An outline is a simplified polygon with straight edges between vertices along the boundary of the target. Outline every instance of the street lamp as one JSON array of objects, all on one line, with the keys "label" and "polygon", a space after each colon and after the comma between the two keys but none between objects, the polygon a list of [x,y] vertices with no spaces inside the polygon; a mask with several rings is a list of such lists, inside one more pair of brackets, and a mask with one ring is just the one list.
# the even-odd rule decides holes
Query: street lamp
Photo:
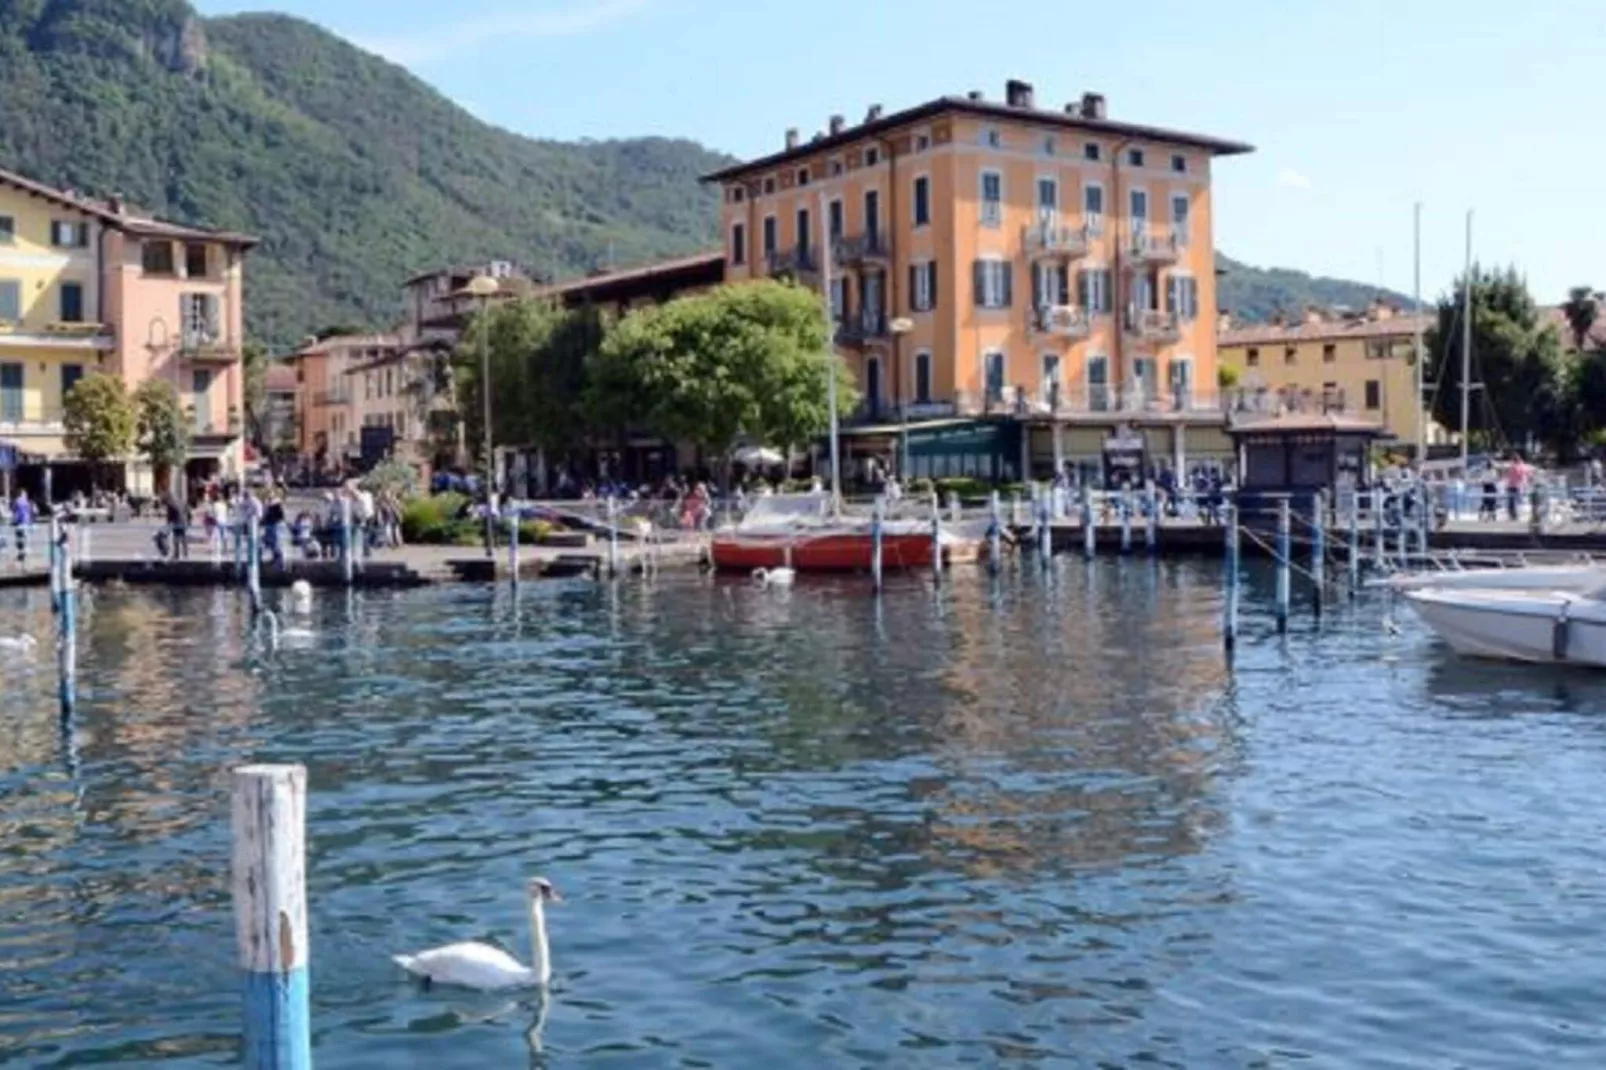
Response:
[{"label": "street lamp", "polygon": [[[898,474],[901,483],[907,483],[910,477],[909,468],[910,464],[908,432],[907,428],[908,420],[907,410],[909,402],[903,395],[907,392],[903,387],[903,359],[902,338],[914,329],[914,321],[907,317],[897,317],[890,322],[889,329],[893,337],[894,364],[898,372],[899,389],[900,439]],[[913,376],[911,374],[911,389]]]},{"label": "street lamp", "polygon": [[485,315],[490,298],[500,291],[500,283],[489,275],[481,274],[475,276],[461,292],[479,299],[480,329],[481,387],[483,410],[482,440],[485,459],[486,510],[485,515],[485,550],[488,557],[494,556],[495,507],[496,501],[492,425],[492,411],[488,340],[489,328]]}]

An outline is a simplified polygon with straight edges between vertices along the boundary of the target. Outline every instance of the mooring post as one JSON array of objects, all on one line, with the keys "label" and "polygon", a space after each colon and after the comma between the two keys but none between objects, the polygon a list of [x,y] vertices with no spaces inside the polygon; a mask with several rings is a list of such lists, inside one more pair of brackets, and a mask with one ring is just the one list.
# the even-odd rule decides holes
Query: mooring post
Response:
[{"label": "mooring post", "polygon": [[1002,539],[1001,535],[1002,515],[1000,495],[996,489],[991,492],[989,503],[990,519],[988,531],[988,543],[989,571],[996,575],[1001,567]]},{"label": "mooring post", "polygon": [[1386,571],[1386,552],[1384,522],[1384,507],[1385,497],[1383,489],[1379,486],[1374,486],[1371,492],[1371,502],[1374,533],[1374,568],[1379,573]]},{"label": "mooring post", "polygon": [[306,772],[302,765],[253,765],[234,769],[232,781],[232,889],[239,960],[244,976],[244,1065],[250,1070],[311,1070],[308,963],[309,958],[304,855]]},{"label": "mooring post", "polygon": [[605,500],[605,517],[608,529],[608,571],[610,577],[617,576],[619,569],[619,547],[617,513],[617,504],[615,498],[610,494]]},{"label": "mooring post", "polygon": [[516,510],[511,512],[508,518],[509,540],[509,558],[510,582],[512,587],[517,588],[520,582],[519,570],[520,566],[519,555],[519,519]]},{"label": "mooring post", "polygon": [[1053,496],[1055,492],[1052,485],[1047,485],[1040,502],[1041,514],[1041,530],[1037,549],[1040,562],[1045,570],[1050,568],[1053,549]]},{"label": "mooring post", "polygon": [[1238,517],[1236,503],[1229,501],[1224,506],[1225,587],[1224,594],[1223,629],[1224,644],[1229,655],[1235,647],[1238,618],[1240,551]]},{"label": "mooring post", "polygon": [[1319,615],[1322,611],[1325,589],[1326,534],[1327,502],[1325,490],[1317,490],[1312,497],[1312,529],[1311,570],[1313,585],[1313,599],[1315,612]]},{"label": "mooring post", "polygon": [[1422,505],[1419,530],[1420,534],[1419,549],[1425,562],[1430,554],[1431,544],[1431,534],[1436,513],[1436,507],[1433,500],[1432,488],[1425,481],[1422,485]]},{"label": "mooring post", "polygon": [[940,584],[942,575],[943,561],[941,535],[941,527],[942,513],[938,492],[933,490],[931,496],[931,532],[932,576],[935,584]]},{"label": "mooring post", "polygon": [[49,526],[49,543],[47,559],[49,571],[52,611],[58,615],[61,611],[61,593],[59,560],[61,552],[60,540],[61,528],[60,518],[52,507]]},{"label": "mooring post", "polygon": [[1085,558],[1090,561],[1095,558],[1097,546],[1097,533],[1091,487],[1084,483],[1081,493],[1081,521]]},{"label": "mooring post", "polygon": [[260,519],[253,510],[247,518],[246,572],[249,602],[253,618],[262,610],[262,598],[260,568],[261,556]]},{"label": "mooring post", "polygon": [[1127,487],[1122,490],[1119,502],[1120,540],[1120,552],[1124,555],[1130,554],[1132,547],[1132,519],[1133,497],[1131,489]]},{"label": "mooring post", "polygon": [[341,538],[343,573],[344,584],[348,587],[353,586],[355,567],[352,522],[352,500],[343,496],[341,500]]},{"label": "mooring post", "polygon": [[1351,597],[1355,597],[1360,585],[1360,555],[1359,510],[1359,489],[1352,489],[1349,493],[1349,502],[1348,513],[1349,519],[1348,542],[1348,578]]},{"label": "mooring post", "polygon": [[1276,550],[1276,618],[1279,631],[1287,631],[1291,586],[1291,512],[1289,498],[1285,496],[1279,502]]},{"label": "mooring post", "polygon": [[61,587],[60,595],[61,610],[58,616],[58,670],[61,713],[65,716],[73,715],[76,705],[76,591],[74,586],[72,560],[69,548],[63,545],[58,561]]},{"label": "mooring post", "polygon": [[1145,544],[1147,552],[1152,555],[1158,552],[1158,539],[1159,507],[1157,490],[1152,480],[1145,483]]},{"label": "mooring post", "polygon": [[1395,534],[1397,553],[1401,570],[1410,571],[1410,533],[1411,525],[1405,514],[1405,496],[1402,490],[1399,501],[1398,527]]},{"label": "mooring post", "polygon": [[871,574],[873,591],[878,594],[882,591],[883,569],[883,525],[885,505],[883,496],[877,496],[874,502],[871,523]]}]

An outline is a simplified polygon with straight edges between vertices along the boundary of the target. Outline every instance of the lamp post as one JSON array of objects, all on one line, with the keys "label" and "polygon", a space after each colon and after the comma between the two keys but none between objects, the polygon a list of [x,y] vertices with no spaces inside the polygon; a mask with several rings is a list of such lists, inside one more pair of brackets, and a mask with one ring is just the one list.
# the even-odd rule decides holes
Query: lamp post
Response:
[{"label": "lamp post", "polygon": [[909,469],[910,465],[907,410],[909,402],[903,395],[913,390],[913,375],[909,376],[910,391],[903,390],[903,338],[914,329],[914,321],[907,317],[897,317],[890,322],[889,329],[893,337],[894,364],[898,371],[900,432],[898,470],[898,477],[901,483],[907,483],[910,477]]},{"label": "lamp post", "polygon": [[492,411],[488,340],[489,326],[485,316],[490,298],[500,291],[500,283],[489,275],[481,274],[475,276],[461,292],[478,299],[480,318],[480,342],[481,388],[483,411],[482,441],[485,458],[485,553],[489,557],[494,555],[496,499],[492,425]]}]

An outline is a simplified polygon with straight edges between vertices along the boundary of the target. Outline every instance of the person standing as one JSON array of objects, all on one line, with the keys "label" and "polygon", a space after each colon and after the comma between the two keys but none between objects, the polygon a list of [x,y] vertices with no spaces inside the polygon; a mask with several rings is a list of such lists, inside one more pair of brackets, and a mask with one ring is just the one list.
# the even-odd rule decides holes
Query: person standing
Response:
[{"label": "person standing", "polygon": [[16,558],[20,567],[26,564],[28,531],[35,521],[35,512],[33,504],[26,491],[19,489],[11,506],[11,522],[15,529]]},{"label": "person standing", "polygon": [[264,530],[263,534],[265,545],[270,554],[274,567],[282,570],[285,566],[284,539],[284,528],[286,517],[282,495],[271,492],[269,499],[264,509],[262,519]]},{"label": "person standing", "polygon": [[187,534],[188,522],[188,509],[177,493],[170,490],[167,496],[166,507],[166,521],[173,538],[171,553],[171,560],[188,560]]}]

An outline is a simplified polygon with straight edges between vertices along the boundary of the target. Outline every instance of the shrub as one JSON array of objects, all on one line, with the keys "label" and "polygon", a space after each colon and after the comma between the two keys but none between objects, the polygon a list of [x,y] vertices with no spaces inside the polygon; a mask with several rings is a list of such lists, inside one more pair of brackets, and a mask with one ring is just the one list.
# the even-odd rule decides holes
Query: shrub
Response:
[{"label": "shrub", "polygon": [[407,542],[426,544],[447,544],[460,542],[464,529],[471,534],[477,534],[477,526],[472,519],[459,519],[468,500],[464,495],[448,493],[429,497],[414,498],[407,501],[402,512],[403,535]]}]

